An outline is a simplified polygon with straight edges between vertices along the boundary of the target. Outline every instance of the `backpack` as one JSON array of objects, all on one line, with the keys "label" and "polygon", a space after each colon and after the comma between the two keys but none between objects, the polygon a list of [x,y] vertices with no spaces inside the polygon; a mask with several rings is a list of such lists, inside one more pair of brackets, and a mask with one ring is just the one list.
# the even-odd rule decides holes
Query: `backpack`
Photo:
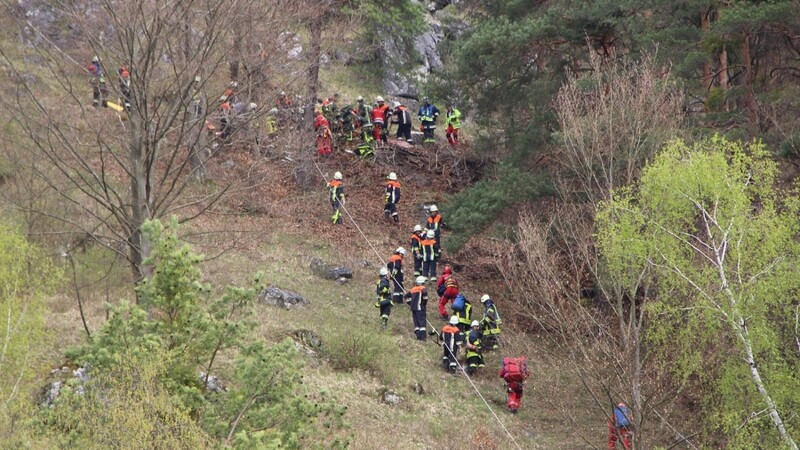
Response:
[{"label": "backpack", "polygon": [[465,307],[466,298],[461,294],[458,294],[455,298],[452,305],[452,309],[455,311],[463,311]]},{"label": "backpack", "polygon": [[528,378],[530,374],[527,363],[527,358],[523,356],[514,358],[510,357],[504,357],[503,360],[503,372],[502,370],[504,380],[508,382],[521,382]]},{"label": "backpack", "polygon": [[628,407],[623,404],[614,407],[614,413],[616,425],[618,427],[629,427],[632,425],[631,420],[632,415]]},{"label": "backpack", "polygon": [[442,284],[437,287],[437,293],[439,297],[443,296],[446,290],[446,286],[444,282]]}]

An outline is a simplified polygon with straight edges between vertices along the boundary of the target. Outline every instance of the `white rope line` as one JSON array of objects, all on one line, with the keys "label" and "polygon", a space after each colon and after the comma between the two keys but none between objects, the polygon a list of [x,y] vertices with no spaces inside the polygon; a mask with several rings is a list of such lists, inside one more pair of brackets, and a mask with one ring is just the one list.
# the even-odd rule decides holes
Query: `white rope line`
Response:
[{"label": "white rope line", "polygon": [[[462,365],[458,363],[457,358],[447,346],[444,346],[456,362],[459,368],[469,383],[497,421],[518,450],[523,450],[518,443],[477,387]],[[368,238],[352,215],[350,214],[345,205],[340,203],[340,207],[350,219],[366,242],[368,243],[377,257],[381,264],[387,263]],[[329,185],[329,181],[322,171],[316,161],[311,159],[326,184]],[[437,330],[428,319],[426,313],[426,322],[433,330]],[[400,285],[401,291],[405,294],[406,290]],[[392,275],[389,276],[396,282]]]}]

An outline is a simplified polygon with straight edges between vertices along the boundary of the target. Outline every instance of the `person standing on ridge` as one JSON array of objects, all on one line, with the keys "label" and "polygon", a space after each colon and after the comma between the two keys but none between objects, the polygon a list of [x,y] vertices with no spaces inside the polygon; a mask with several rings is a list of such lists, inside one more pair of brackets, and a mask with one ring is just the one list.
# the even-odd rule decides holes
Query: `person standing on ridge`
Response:
[{"label": "person standing on ridge", "polygon": [[131,106],[131,93],[130,88],[131,84],[130,73],[125,64],[121,64],[118,70],[119,84],[120,94],[122,95],[122,99],[123,105],[126,111],[130,112]]},{"label": "person standing on ridge", "polygon": [[448,103],[446,107],[446,126],[447,124],[446,135],[447,139],[451,146],[455,146],[459,145],[458,133],[461,126],[461,112]]},{"label": "person standing on ridge", "polygon": [[328,121],[324,116],[322,112],[317,112],[314,124],[314,128],[317,132],[316,143],[318,154],[323,155],[329,155],[332,151],[332,140],[331,136],[330,125]]},{"label": "person standing on ridge", "polygon": [[377,283],[376,290],[377,300],[374,306],[379,309],[381,326],[381,329],[385,330],[388,324],[388,320],[391,313],[392,304],[391,295],[391,288],[389,278],[388,279],[389,272],[386,267],[382,267],[379,272],[380,278]]},{"label": "person standing on ridge", "polygon": [[103,108],[107,106],[106,101],[108,93],[104,72],[98,56],[93,56],[90,63],[87,68],[88,71],[91,77],[90,81],[93,91],[93,101],[92,105],[96,108],[102,104]]},{"label": "person standing on ridge", "polygon": [[407,251],[402,247],[398,247],[389,259],[387,266],[390,276],[393,281],[393,287],[392,300],[394,304],[402,304],[404,291],[403,284],[404,279],[403,277],[402,264],[403,258]]},{"label": "person standing on ridge", "polygon": [[459,287],[457,279],[452,274],[452,268],[448,263],[444,268],[442,276],[436,281],[437,293],[439,296],[439,312],[442,318],[446,320],[448,316],[447,311],[445,308],[449,301],[451,303],[459,293]]},{"label": "person standing on ridge", "polygon": [[439,257],[440,250],[435,240],[435,233],[431,230],[427,230],[425,239],[421,241],[422,265],[422,275],[426,277],[428,280],[432,280],[436,278],[436,262]]},{"label": "person standing on ridge", "polygon": [[389,119],[391,115],[391,111],[388,105],[385,104],[383,97],[379,96],[376,99],[376,106],[372,109],[371,114],[373,129],[373,138],[377,141],[385,143],[387,142],[387,128]]},{"label": "person standing on ridge", "polygon": [[481,299],[484,309],[484,316],[481,321],[482,331],[483,331],[485,348],[493,350],[499,348],[498,339],[500,332],[500,325],[502,322],[496,307],[488,294],[484,294]]},{"label": "person standing on ridge", "polygon": [[410,246],[414,263],[414,276],[421,276],[422,264],[421,242],[425,236],[425,232],[420,224],[414,226],[410,241]]},{"label": "person standing on ridge", "polygon": [[429,217],[427,218],[426,227],[427,229],[435,231],[435,237],[437,244],[441,246],[440,238],[441,234],[441,228],[443,224],[441,215],[439,212],[438,208],[435,204],[430,206],[429,211]]},{"label": "person standing on ridge", "polygon": [[401,103],[396,101],[394,104],[393,123],[397,124],[396,138],[399,140],[404,140],[408,143],[414,143],[411,135],[412,127],[412,119],[410,111]]},{"label": "person standing on ridge", "polygon": [[477,369],[485,366],[481,352],[482,350],[482,345],[481,341],[482,335],[480,329],[480,323],[476,320],[471,323],[469,334],[466,343],[466,361],[467,367],[466,371],[468,375],[473,375]]},{"label": "person standing on ridge", "polygon": [[387,221],[391,215],[395,225],[399,224],[399,218],[397,206],[400,200],[400,183],[396,180],[398,180],[397,176],[395,172],[391,172],[387,177],[388,183],[387,181],[385,192],[385,201],[384,216]]},{"label": "person standing on ridge", "polygon": [[411,310],[413,323],[415,328],[414,330],[417,340],[425,341],[427,336],[426,330],[427,326],[426,312],[428,297],[427,290],[425,286],[426,279],[423,275],[415,278],[415,286],[410,289],[406,296],[406,301],[409,305]]},{"label": "person standing on ridge", "polygon": [[330,195],[330,201],[333,208],[333,213],[332,220],[333,224],[342,224],[342,218],[340,209],[345,203],[344,189],[342,181],[342,173],[338,171],[334,173],[334,175],[328,186]]},{"label": "person standing on ridge", "polygon": [[423,131],[424,139],[423,143],[435,143],[435,136],[434,134],[436,126],[436,121],[440,112],[434,105],[430,104],[429,100],[426,96],[423,100],[423,104],[419,110],[418,117],[421,123],[421,130]]}]

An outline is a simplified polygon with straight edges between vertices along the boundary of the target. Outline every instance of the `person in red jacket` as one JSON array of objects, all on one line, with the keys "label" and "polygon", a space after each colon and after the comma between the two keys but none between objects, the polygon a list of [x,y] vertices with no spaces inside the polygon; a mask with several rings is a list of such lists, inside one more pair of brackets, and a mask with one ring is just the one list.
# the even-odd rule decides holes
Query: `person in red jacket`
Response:
[{"label": "person in red jacket", "polygon": [[376,141],[381,141],[385,144],[387,141],[387,136],[388,132],[387,128],[389,119],[391,112],[389,106],[385,104],[384,100],[380,95],[376,99],[377,106],[371,110],[371,118],[373,126],[373,136]]},{"label": "person in red jacket", "polygon": [[314,124],[314,127],[317,133],[316,142],[318,154],[323,155],[330,154],[332,150],[331,147],[331,138],[330,125],[328,121],[321,112],[317,112]]},{"label": "person in red jacket", "polygon": [[631,442],[633,434],[632,427],[632,415],[626,404],[621,402],[613,410],[608,422],[609,437],[608,438],[608,450],[616,450],[616,444],[619,440],[625,450],[631,450]]},{"label": "person in red jacket", "polygon": [[437,289],[437,293],[441,293],[439,300],[439,310],[440,314],[445,321],[448,317],[447,311],[445,308],[449,301],[452,305],[452,302],[459,292],[459,287],[458,282],[452,274],[452,269],[449,264],[444,267],[443,273],[439,278],[436,285]]}]

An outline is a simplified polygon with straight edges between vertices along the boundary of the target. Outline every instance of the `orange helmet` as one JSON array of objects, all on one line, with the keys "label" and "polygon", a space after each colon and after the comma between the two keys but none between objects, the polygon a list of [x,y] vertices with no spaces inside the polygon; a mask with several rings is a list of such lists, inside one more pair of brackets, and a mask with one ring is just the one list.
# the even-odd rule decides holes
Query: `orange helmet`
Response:
[{"label": "orange helmet", "polygon": [[452,274],[452,269],[450,265],[449,264],[444,266],[443,274]]}]

